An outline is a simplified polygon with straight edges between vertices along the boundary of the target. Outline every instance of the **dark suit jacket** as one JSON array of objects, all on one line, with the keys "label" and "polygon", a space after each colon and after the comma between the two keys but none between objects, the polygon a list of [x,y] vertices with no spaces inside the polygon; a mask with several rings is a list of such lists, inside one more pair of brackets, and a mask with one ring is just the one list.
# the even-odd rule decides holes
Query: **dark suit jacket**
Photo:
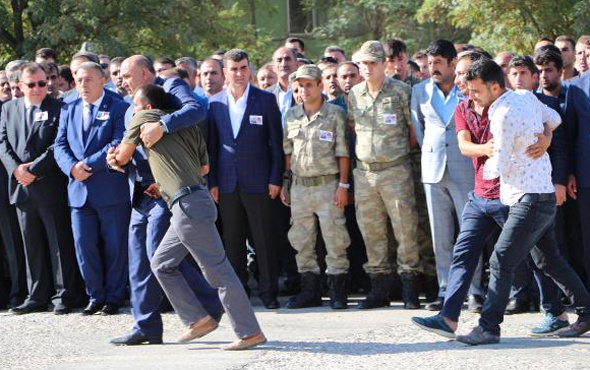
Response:
[{"label": "dark suit jacket", "polygon": [[570,145],[571,164],[569,173],[576,175],[578,187],[590,188],[590,73],[586,72],[577,79],[572,80],[567,90],[565,106],[564,107],[564,122]]},{"label": "dark suit jacket", "polygon": [[[26,112],[24,98],[14,99],[2,105],[2,113],[0,121],[0,157],[9,175],[9,195],[11,204],[22,204],[30,198],[43,205],[50,205],[65,202],[66,198],[66,186],[67,180],[57,165],[54,156],[54,142],[57,133],[62,102],[47,96],[41,103],[39,112],[47,112],[47,119],[36,121],[26,130],[25,116]],[[30,185],[25,187],[19,184],[12,174],[21,163],[33,162],[28,170],[38,178]]]},{"label": "dark suit jacket", "polygon": [[[563,122],[553,131],[553,135],[551,145],[548,150],[549,155],[552,167],[552,182],[555,184],[567,185],[568,179],[568,174],[570,162],[567,143],[567,138]],[[544,104],[551,108],[560,114],[563,121],[564,116],[557,98],[552,96],[548,96],[538,92],[534,92],[535,96]]]},{"label": "dark suit jacket", "polygon": [[[82,128],[83,103],[82,98],[68,104],[62,109],[57,137],[55,143],[55,156],[57,163],[63,172],[69,177],[68,192],[69,206],[74,207],[83,207],[87,201],[95,207],[107,206],[131,202],[127,180],[127,175],[114,171],[108,171],[106,160],[106,154],[108,149],[119,144],[122,139],[125,129],[124,124],[124,115],[129,105],[122,100],[105,95],[97,112],[108,112],[108,118],[99,120],[98,114],[92,125],[86,143],[84,143]],[[77,181],[70,174],[73,166],[80,161],[84,161],[92,170],[92,175],[84,181]]]},{"label": "dark suit jacket", "polygon": [[[268,185],[272,184],[280,186],[282,182],[282,174],[284,166],[284,156],[282,146],[282,132],[281,115],[274,95],[250,85],[246,108],[237,137],[234,139],[227,102],[226,90],[210,98],[209,105],[209,153],[211,170],[209,176],[209,183],[211,187],[219,186],[220,193],[232,193],[237,187],[241,191],[249,193],[263,193],[268,192]],[[262,121],[257,121],[254,116],[262,116]],[[251,119],[255,122],[262,124],[251,124]]]}]

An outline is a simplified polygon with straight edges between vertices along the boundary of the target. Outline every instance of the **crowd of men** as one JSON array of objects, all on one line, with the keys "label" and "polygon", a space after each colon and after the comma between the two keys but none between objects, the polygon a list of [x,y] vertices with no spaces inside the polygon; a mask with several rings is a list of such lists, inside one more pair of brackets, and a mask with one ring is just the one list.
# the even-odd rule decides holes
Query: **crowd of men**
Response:
[{"label": "crowd of men", "polygon": [[[392,300],[401,300],[406,310],[424,307],[440,314],[412,319],[421,328],[453,338],[462,307],[481,314],[480,323],[470,334],[456,338],[468,344],[497,343],[503,315],[544,309],[545,319],[530,332],[534,335],[580,336],[590,329],[590,77],[590,36],[541,38],[529,56],[503,52],[493,56],[480,47],[438,39],[411,57],[403,40],[368,41],[352,54],[337,46],[328,46],[317,64],[306,58],[303,40],[290,37],[257,72],[246,50],[219,50],[201,62],[191,57],[150,59],[140,55],[111,58],[84,50],[75,54],[68,65],[57,66],[55,50],[38,49],[34,62],[12,60],[0,74],[2,109],[0,119],[0,225],[4,250],[0,273],[10,284],[0,284],[0,306],[17,315],[52,309],[55,314],[68,314],[81,307],[83,315],[115,315],[125,303],[127,285],[134,326],[129,334],[113,339],[112,344],[162,343],[164,295],[189,329],[178,341],[187,342],[215,330],[226,312],[239,339],[225,349],[244,349],[266,342],[247,298],[255,288],[266,310],[280,308],[279,295],[291,296],[285,306],[290,309],[320,306],[326,294],[333,309],[347,309],[349,293],[363,293],[358,309],[386,308]],[[579,319],[570,326],[565,306],[574,305]]]}]

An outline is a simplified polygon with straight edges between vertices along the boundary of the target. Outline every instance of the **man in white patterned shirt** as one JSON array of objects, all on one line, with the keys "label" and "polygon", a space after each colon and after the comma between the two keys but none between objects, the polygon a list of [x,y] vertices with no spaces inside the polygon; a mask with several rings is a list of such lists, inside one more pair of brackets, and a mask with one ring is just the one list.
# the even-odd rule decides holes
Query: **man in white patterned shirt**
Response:
[{"label": "man in white patterned shirt", "polygon": [[514,269],[530,252],[536,265],[555,281],[574,303],[579,319],[568,329],[559,333],[562,338],[579,336],[590,330],[590,295],[577,275],[560,255],[555,239],[554,226],[556,203],[553,185],[551,179],[551,165],[547,153],[535,161],[526,155],[526,148],[537,140],[535,134],[543,132],[543,123],[555,129],[561,122],[559,114],[544,105],[529,91],[507,91],[504,84],[504,76],[501,68],[491,60],[481,60],[473,63],[466,76],[471,97],[478,105],[489,108],[490,129],[494,138],[494,153],[484,166],[484,178],[489,179],[500,177],[500,200],[510,206],[509,214],[490,259],[490,281],[479,324],[468,335],[458,336],[456,340],[472,345],[498,343],[500,339],[500,326],[508,300]]}]

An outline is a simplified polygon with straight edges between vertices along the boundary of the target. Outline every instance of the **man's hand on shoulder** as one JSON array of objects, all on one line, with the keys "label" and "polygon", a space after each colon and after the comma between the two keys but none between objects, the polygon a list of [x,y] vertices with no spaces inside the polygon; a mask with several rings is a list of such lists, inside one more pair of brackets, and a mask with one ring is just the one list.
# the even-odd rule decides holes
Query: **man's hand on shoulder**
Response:
[{"label": "man's hand on shoulder", "polygon": [[164,130],[162,126],[162,123],[158,121],[159,122],[149,122],[142,125],[141,129],[141,133],[140,137],[145,147],[150,148],[158,142],[162,138],[164,134]]}]

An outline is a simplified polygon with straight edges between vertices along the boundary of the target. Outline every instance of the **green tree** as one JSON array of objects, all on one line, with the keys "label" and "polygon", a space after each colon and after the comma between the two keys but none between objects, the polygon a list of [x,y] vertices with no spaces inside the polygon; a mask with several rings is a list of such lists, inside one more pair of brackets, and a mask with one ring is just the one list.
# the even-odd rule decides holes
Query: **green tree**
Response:
[{"label": "green tree", "polygon": [[[49,46],[60,52],[62,62],[67,62],[68,57],[77,51],[84,40],[91,42],[97,51],[113,56],[140,53],[156,56],[172,56],[191,55],[202,58],[219,48],[241,47],[248,50],[258,50],[262,53],[268,53],[270,36],[255,27],[251,21],[252,0],[226,2],[219,0],[171,0],[165,1],[151,0],[0,0],[0,61],[3,65],[9,60],[22,57],[31,58],[37,48]],[[263,60],[265,56],[253,55],[254,60]]]},{"label": "green tree", "polygon": [[322,14],[323,25],[315,30],[313,35],[332,44],[337,44],[344,47],[348,50],[356,50],[364,41],[372,39],[381,40],[391,37],[399,37],[405,40],[409,47],[411,52],[424,47],[432,40],[438,38],[446,38],[461,42],[468,41],[469,33],[461,28],[452,25],[444,19],[420,22],[416,19],[416,12],[420,7],[422,0],[330,0],[321,2],[308,0],[307,6],[316,6]]},{"label": "green tree", "polygon": [[471,30],[470,42],[483,47],[493,52],[508,50],[520,53],[530,53],[538,37],[547,36],[553,38],[562,34],[581,34],[589,31],[590,9],[588,0],[562,0],[558,1],[550,0],[425,0],[417,14],[418,20],[425,22],[432,22],[443,19],[455,26]]}]

